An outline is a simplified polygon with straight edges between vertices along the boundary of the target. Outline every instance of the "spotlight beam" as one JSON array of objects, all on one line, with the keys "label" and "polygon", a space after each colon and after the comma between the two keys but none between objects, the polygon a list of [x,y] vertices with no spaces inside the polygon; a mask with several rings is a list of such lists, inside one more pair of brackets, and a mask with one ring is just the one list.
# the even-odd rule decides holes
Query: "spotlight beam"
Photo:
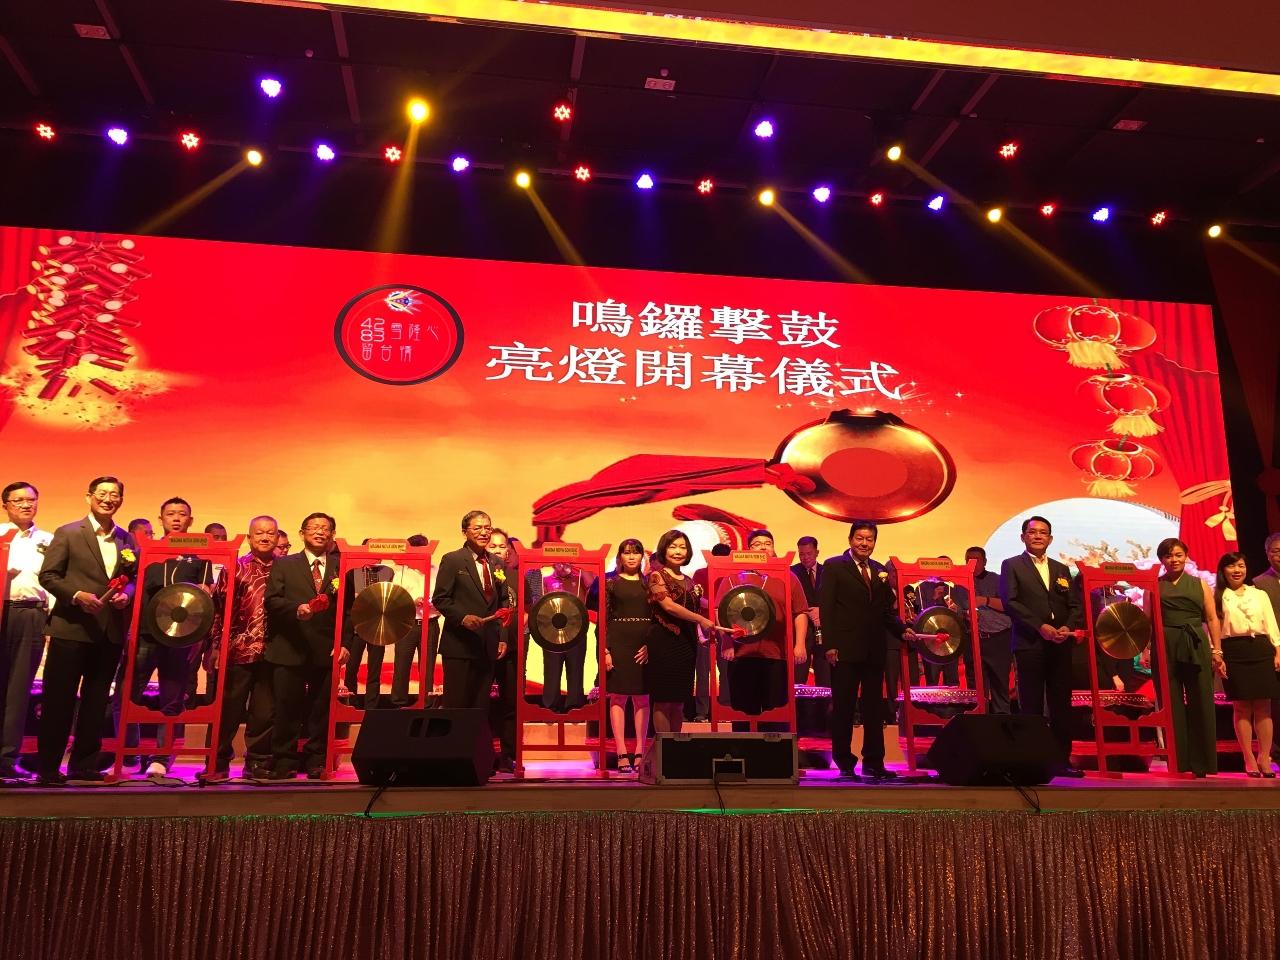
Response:
[{"label": "spotlight beam", "polygon": [[237,163],[225,170],[164,209],[139,226],[134,232],[144,235],[152,235],[201,203],[241,173],[250,168],[245,158],[241,158]]},{"label": "spotlight beam", "polygon": [[769,208],[774,211],[842,277],[848,281],[865,284],[873,283],[872,278],[840,254],[801,222],[776,198]]},{"label": "spotlight beam", "polygon": [[532,183],[529,187],[523,189],[534,209],[564,260],[568,263],[578,267],[585,267],[585,261],[539,196],[535,187]]},{"label": "spotlight beam", "polygon": [[402,158],[396,167],[393,181],[388,190],[379,215],[377,232],[374,241],[374,249],[380,252],[394,252],[403,248],[408,236],[408,223],[413,194],[413,179],[418,139],[422,123],[411,123],[405,141]]},{"label": "spotlight beam", "polygon": [[1280,276],[1280,265],[1264,256],[1246,244],[1233,238],[1229,232],[1225,232],[1213,242],[1216,244],[1223,244],[1243,255],[1271,274]]},{"label": "spotlight beam", "polygon": [[[1092,296],[1105,297],[1106,293],[1098,284],[1044,247],[1007,219],[1002,219],[1001,229],[1042,262],[1051,267],[1078,288]],[[900,163],[915,176],[941,193],[946,193],[957,205],[969,210],[971,214],[977,214],[979,209],[973,202],[911,159],[904,155]]]}]

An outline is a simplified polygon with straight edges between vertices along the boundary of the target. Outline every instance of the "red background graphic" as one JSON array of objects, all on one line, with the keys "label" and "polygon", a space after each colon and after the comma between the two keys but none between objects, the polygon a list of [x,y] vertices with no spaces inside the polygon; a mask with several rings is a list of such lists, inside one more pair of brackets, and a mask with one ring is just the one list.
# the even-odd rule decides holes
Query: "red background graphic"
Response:
[{"label": "red background graphic", "polygon": [[[116,473],[127,481],[126,516],[154,517],[163,498],[182,495],[194,504],[197,528],[214,519],[239,532],[255,513],[273,513],[290,532],[313,509],[335,514],[344,539],[424,533],[453,544],[463,512],[477,506],[527,542],[532,539],[531,506],[544,495],[637,454],[767,461],[791,432],[842,408],[887,411],[937,439],[957,464],[955,489],[934,511],[881,530],[881,555],[957,555],[1034,506],[1087,495],[1084,476],[1069,460],[1072,447],[1107,436],[1113,418],[1080,396],[1080,385],[1091,375],[1035,336],[1031,323],[1038,312],[1079,298],[739,278],[135,237],[136,299],[121,309],[133,360],[104,377],[116,394],[85,383],[76,395],[45,402],[24,336],[40,303],[27,289],[66,231],[1,228],[0,331],[5,332],[0,438],[10,479],[22,475],[41,487],[41,522],[47,528],[84,512],[83,485],[93,474]],[[1178,517],[1182,491],[1212,494],[1193,503],[1193,554],[1206,567],[1234,534],[1218,515],[1230,499],[1209,306],[1117,301],[1107,304],[1143,317],[1158,330],[1155,345],[1130,357],[1131,371],[1167,387],[1173,402],[1153,417],[1166,431],[1146,439],[1166,464],[1160,474],[1136,484],[1135,503]],[[408,386],[374,382],[345,363],[335,344],[335,322],[352,298],[382,285],[430,290],[458,312],[464,336],[458,360],[433,379]],[[817,534],[826,556],[843,548],[848,524],[814,515],[773,485],[697,494],[720,511],[769,523],[784,550],[802,534]],[[593,546],[637,535],[650,547],[669,526],[679,498],[605,510],[568,527],[564,538]],[[772,375],[783,360],[850,372],[886,364],[885,389],[831,396],[786,392]],[[648,302],[701,307],[703,338],[668,339],[640,333],[640,317]],[[690,354],[690,388],[636,384],[637,351]],[[762,310],[773,340],[733,341],[711,336],[713,309]],[[782,314],[833,319],[835,346],[779,346]],[[626,337],[574,324],[575,304],[610,301],[625,304],[633,322]],[[762,382],[734,392],[703,381],[718,355],[753,357]],[[499,380],[501,347],[540,350],[532,381],[520,369]],[[418,379],[442,365],[444,351],[406,365],[386,379]],[[612,374],[620,383],[582,382],[587,369]],[[434,302],[413,317],[443,316]]]}]

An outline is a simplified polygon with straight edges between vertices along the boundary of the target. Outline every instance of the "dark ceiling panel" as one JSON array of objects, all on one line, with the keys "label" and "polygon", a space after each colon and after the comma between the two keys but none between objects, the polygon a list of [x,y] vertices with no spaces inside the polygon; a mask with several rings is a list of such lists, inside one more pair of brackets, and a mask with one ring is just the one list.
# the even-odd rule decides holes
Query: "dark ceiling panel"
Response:
[{"label": "dark ceiling panel", "polygon": [[346,13],[344,20],[352,60],[360,63],[398,66],[429,74],[478,72],[502,76],[567,81],[574,39],[567,35],[530,31],[501,30],[494,28],[432,22],[421,19]]},{"label": "dark ceiling panel", "polygon": [[[271,117],[288,121],[311,120],[323,123],[347,120],[346,100],[339,67],[328,61],[253,56],[245,54],[148,45],[133,51],[159,105],[177,114],[194,118],[241,118],[249,124]],[[264,97],[257,86],[261,77],[269,74],[282,80],[284,91],[275,101]]]},{"label": "dark ceiling panel", "polygon": [[1126,112],[1128,116],[1146,121],[1142,133],[1253,142],[1260,138],[1268,142],[1280,142],[1280,101],[1263,98],[1234,97],[1191,91],[1176,91],[1164,89],[1143,90]]},{"label": "dark ceiling panel", "polygon": [[1134,94],[1135,90],[1129,87],[1014,75],[1000,75],[997,81],[981,100],[975,111],[980,117],[997,120],[1022,121],[1097,127],[1105,124]]},{"label": "dark ceiling panel", "polygon": [[581,80],[584,84],[609,86],[642,91],[647,77],[663,78],[662,71],[667,70],[666,79],[675,81],[677,94],[695,94],[752,99],[764,78],[772,58],[771,54],[711,49],[699,47],[593,38],[589,40],[584,54]]},{"label": "dark ceiling panel", "polygon": [[34,35],[10,38],[13,47],[40,87],[46,99],[58,105],[57,113],[82,116],[98,113],[103,120],[125,119],[144,109],[145,104],[116,43],[109,41],[81,39],[72,35],[66,38]]},{"label": "dark ceiling panel", "polygon": [[841,107],[906,112],[928,82],[934,71],[917,67],[892,67],[880,64],[819,58],[781,57],[775,69],[771,72],[762,94],[766,99],[802,103],[822,104]]},{"label": "dark ceiling panel", "polygon": [[36,34],[61,38],[76,37],[73,23],[102,24],[102,18],[93,0],[39,0],[39,2],[9,2],[0,4],[0,33],[11,34]]},{"label": "dark ceiling panel", "polygon": [[316,58],[331,60],[337,56],[330,16],[323,10],[211,0],[108,0],[109,8],[115,15],[124,41],[133,44],[165,45],[180,48],[194,48],[260,55],[277,58],[303,58],[309,49]]}]

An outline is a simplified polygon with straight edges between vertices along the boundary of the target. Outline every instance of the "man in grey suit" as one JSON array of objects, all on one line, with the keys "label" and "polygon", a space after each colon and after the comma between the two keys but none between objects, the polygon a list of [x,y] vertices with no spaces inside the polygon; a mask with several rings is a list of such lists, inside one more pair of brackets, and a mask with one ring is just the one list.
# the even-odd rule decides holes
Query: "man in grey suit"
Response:
[{"label": "man in grey suit", "polygon": [[1022,523],[1022,539],[1027,551],[1002,563],[1000,578],[1000,598],[1013,626],[1012,646],[1017,669],[1017,689],[1020,714],[1043,716],[1047,700],[1049,724],[1062,753],[1059,776],[1083,777],[1083,772],[1070,765],[1070,712],[1072,657],[1071,631],[1083,625],[1081,594],[1073,586],[1068,566],[1046,555],[1053,536],[1050,521],[1035,515]]},{"label": "man in grey suit", "polygon": [[[89,509],[87,517],[59,527],[46,550],[38,581],[57,601],[47,624],[50,641],[43,678],[42,718],[38,741],[38,781],[43,785],[63,785],[68,779],[95,782],[105,779],[93,766],[101,748],[101,735],[110,686],[120,659],[134,593],[137,568],[136,543],[113,519],[123,502],[124,484],[114,476],[101,476],[90,482],[86,499]],[[65,778],[59,770],[75,718],[75,737]],[[76,714],[76,691],[80,690],[79,710]]]}]

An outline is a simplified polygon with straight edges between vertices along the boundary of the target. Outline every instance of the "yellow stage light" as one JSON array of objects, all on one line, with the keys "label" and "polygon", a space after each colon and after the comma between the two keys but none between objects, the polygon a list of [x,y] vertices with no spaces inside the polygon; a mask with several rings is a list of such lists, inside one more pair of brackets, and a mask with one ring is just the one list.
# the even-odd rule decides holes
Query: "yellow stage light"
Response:
[{"label": "yellow stage light", "polygon": [[531,176],[527,171],[521,170],[516,173],[515,178],[516,185],[522,189],[528,189],[531,184]]},{"label": "yellow stage light", "polygon": [[407,104],[407,112],[411,121],[415,123],[422,123],[430,116],[430,108],[428,104],[425,100],[416,97]]},{"label": "yellow stage light", "polygon": [[757,199],[759,203],[765,206],[772,206],[775,200],[775,191],[771,188],[765,188],[759,192]]}]

